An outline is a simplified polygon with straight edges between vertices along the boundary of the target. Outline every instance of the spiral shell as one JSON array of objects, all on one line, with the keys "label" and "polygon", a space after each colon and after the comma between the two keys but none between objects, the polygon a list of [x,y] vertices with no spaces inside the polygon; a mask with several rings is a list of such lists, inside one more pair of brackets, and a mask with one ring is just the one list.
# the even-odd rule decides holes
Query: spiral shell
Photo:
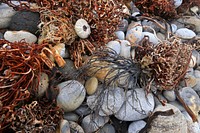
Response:
[{"label": "spiral shell", "polygon": [[90,35],[91,31],[90,27],[86,20],[82,19],[78,19],[75,24],[75,30],[77,34],[80,38],[84,39],[88,37]]}]

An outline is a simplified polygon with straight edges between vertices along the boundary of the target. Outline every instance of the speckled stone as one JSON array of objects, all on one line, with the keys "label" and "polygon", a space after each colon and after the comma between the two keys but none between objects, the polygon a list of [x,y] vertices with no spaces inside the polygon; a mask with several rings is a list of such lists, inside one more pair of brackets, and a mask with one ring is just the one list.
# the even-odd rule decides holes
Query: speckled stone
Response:
[{"label": "speckled stone", "polygon": [[70,133],[85,133],[83,129],[80,125],[75,122],[71,121],[69,121],[69,123],[71,131]]},{"label": "speckled stone", "polygon": [[14,31],[23,30],[28,31],[34,34],[38,31],[37,25],[39,24],[40,18],[39,13],[28,11],[20,11],[16,13],[12,18],[10,24],[9,29]]},{"label": "speckled stone", "polygon": [[172,109],[173,109],[174,114],[173,114],[169,116],[164,116],[158,115],[151,123],[151,128],[148,133],[187,133],[187,124],[186,120],[183,115],[180,111],[179,109],[172,105],[168,104],[164,105],[166,106],[159,105],[159,106],[155,108],[154,112],[159,111],[166,111]]}]

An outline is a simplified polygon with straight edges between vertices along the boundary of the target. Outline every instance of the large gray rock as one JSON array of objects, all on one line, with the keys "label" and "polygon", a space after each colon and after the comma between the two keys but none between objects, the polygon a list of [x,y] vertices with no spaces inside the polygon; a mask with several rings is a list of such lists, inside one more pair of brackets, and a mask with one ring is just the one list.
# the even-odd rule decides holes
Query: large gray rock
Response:
[{"label": "large gray rock", "polygon": [[155,105],[153,96],[150,92],[147,96],[145,93],[145,90],[142,88],[138,88],[136,89],[127,91],[126,96],[126,100],[120,109],[114,116],[120,120],[127,121],[133,121],[140,120],[146,118],[151,111],[153,111]]},{"label": "large gray rock", "polygon": [[58,85],[57,87],[59,88],[59,93],[57,97],[57,105],[62,108],[66,112],[74,111],[76,109],[81,105],[85,98],[86,92],[84,86],[79,82],[75,80],[68,80],[70,81],[66,81],[59,84]]},{"label": "large gray rock", "polygon": [[158,115],[151,123],[151,127],[148,133],[187,133],[187,124],[186,120],[183,115],[180,111],[179,109],[172,105],[168,104],[164,105],[166,106],[159,105],[159,106],[155,108],[154,112],[161,111],[167,111],[171,109],[173,109],[174,114],[170,115],[171,116],[166,116]]},{"label": "large gray rock", "polygon": [[145,127],[146,123],[145,121],[141,120],[137,121],[135,121],[130,124],[128,128],[128,133],[138,133],[141,129]]}]

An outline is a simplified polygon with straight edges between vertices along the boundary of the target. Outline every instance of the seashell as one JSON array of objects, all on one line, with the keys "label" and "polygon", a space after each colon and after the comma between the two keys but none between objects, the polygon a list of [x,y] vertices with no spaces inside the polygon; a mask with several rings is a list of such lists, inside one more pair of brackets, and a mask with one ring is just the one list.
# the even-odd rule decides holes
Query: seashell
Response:
[{"label": "seashell", "polygon": [[195,67],[197,62],[197,58],[193,55],[192,55],[190,60],[189,67],[193,68],[194,67]]},{"label": "seashell", "polygon": [[79,37],[84,39],[88,37],[90,35],[91,31],[90,27],[86,20],[82,19],[80,19],[76,21],[75,26],[75,30],[77,34]]}]

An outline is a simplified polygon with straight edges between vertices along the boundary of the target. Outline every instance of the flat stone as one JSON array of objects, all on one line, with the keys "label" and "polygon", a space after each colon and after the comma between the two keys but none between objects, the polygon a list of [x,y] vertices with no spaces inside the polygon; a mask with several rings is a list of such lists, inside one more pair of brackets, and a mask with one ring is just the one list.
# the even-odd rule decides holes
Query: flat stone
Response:
[{"label": "flat stone", "polygon": [[39,13],[35,12],[27,11],[20,11],[16,13],[12,18],[10,24],[9,29],[15,31],[23,30],[31,32],[33,34],[37,34],[35,33],[39,30],[37,26],[39,24],[40,18]]},{"label": "flat stone", "polygon": [[188,106],[193,112],[197,117],[198,115],[198,113],[200,109],[200,99],[197,93],[190,87],[185,87],[183,88],[182,88],[179,90],[180,96]]},{"label": "flat stone", "polygon": [[88,79],[85,84],[85,88],[88,95],[91,95],[95,93],[97,89],[98,85],[98,81],[96,77],[92,77]]},{"label": "flat stone", "polygon": [[166,116],[158,115],[151,123],[151,128],[148,133],[187,133],[187,124],[186,120],[183,115],[180,111],[179,109],[172,105],[168,104],[164,105],[166,106],[159,105],[159,106],[155,108],[154,112],[161,111],[167,111],[171,109],[173,110],[174,114],[170,115],[171,116]]},{"label": "flat stone", "polygon": [[116,31],[115,34],[119,40],[124,40],[125,39],[125,35],[123,31]]},{"label": "flat stone", "polygon": [[98,131],[96,132],[99,133],[115,133],[115,129],[112,125],[107,123],[108,124],[106,124]]},{"label": "flat stone", "polygon": [[176,35],[181,38],[184,39],[191,39],[196,36],[196,33],[193,31],[187,28],[182,28],[178,29],[175,33],[175,35]]},{"label": "flat stone", "polygon": [[153,111],[155,105],[153,96],[150,92],[147,96],[145,93],[145,90],[142,88],[138,88],[136,89],[127,91],[126,94],[126,99],[124,103],[120,109],[114,116],[120,120],[127,121],[133,121],[140,120],[146,118],[151,111]]},{"label": "flat stone", "polygon": [[118,54],[120,53],[120,51],[121,47],[119,42],[117,41],[111,41],[107,43],[106,46],[112,49]]},{"label": "flat stone", "polygon": [[75,80],[68,80],[70,81],[66,81],[59,84],[57,86],[59,89],[59,93],[57,97],[57,105],[60,107],[66,112],[74,111],[76,109],[81,105],[85,98],[86,92],[84,86],[79,82]]},{"label": "flat stone", "polygon": [[23,40],[28,43],[35,43],[37,41],[37,37],[33,34],[29,32],[25,31],[7,31],[4,33],[4,37],[6,41],[7,40],[11,42],[16,42],[23,41]]},{"label": "flat stone", "polygon": [[85,132],[88,133],[92,133],[96,131],[101,127],[105,125],[109,120],[109,117],[104,117],[93,114],[90,114],[83,118],[81,125]]},{"label": "flat stone", "polygon": [[10,24],[11,19],[14,14],[17,13],[13,8],[8,6],[8,5],[3,3],[3,4],[0,5],[0,29],[8,28]]},{"label": "flat stone", "polygon": [[80,117],[76,114],[72,112],[67,112],[65,113],[64,114],[64,118],[65,120],[77,122],[79,118]]},{"label": "flat stone", "polygon": [[120,40],[121,47],[120,54],[122,56],[126,58],[130,58],[131,46],[130,42],[126,40]]},{"label": "flat stone", "polygon": [[137,121],[135,121],[130,124],[128,128],[128,133],[138,133],[141,129],[145,127],[146,123],[145,121],[141,120]]}]

